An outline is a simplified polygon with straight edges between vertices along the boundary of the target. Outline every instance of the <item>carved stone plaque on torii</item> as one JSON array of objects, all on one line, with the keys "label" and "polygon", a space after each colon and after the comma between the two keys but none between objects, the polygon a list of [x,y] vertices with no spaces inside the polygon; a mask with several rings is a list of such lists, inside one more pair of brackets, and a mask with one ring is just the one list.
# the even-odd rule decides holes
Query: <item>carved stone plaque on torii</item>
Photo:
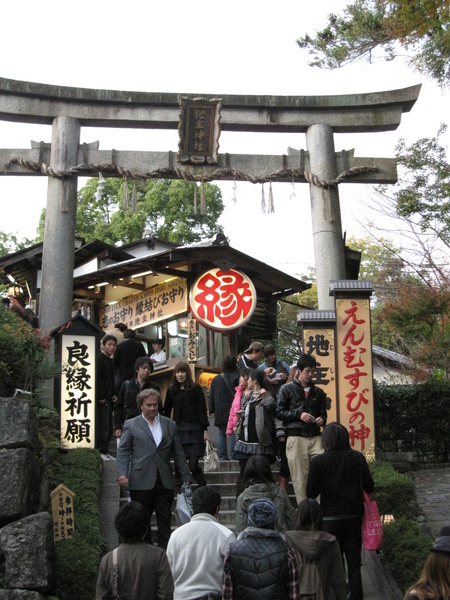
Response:
[{"label": "carved stone plaque on torii", "polygon": [[[0,120],[53,125],[51,143],[32,143],[30,149],[0,149],[0,175],[48,175],[48,186],[40,303],[40,324],[46,330],[68,320],[71,315],[77,182],[77,176],[96,176],[100,170],[107,177],[125,177],[133,179],[166,178],[201,182],[226,180],[247,181],[253,183],[276,182],[305,182],[310,184],[314,247],[320,309],[332,309],[333,299],[327,294],[330,280],[346,279],[338,187],[339,183],[395,183],[397,179],[396,160],[392,158],[354,157],[354,150],[335,153],[333,133],[374,132],[394,130],[400,125],[402,113],[411,110],[419,95],[421,85],[398,90],[364,94],[325,96],[262,96],[212,95],[130,92],[63,87],[11,80],[0,78]],[[155,129],[178,129],[180,134],[178,152],[160,152],[100,150],[98,143],[80,144],[80,127],[101,127]],[[219,154],[218,150],[220,131],[306,133],[307,151],[288,149],[286,155]]]}]

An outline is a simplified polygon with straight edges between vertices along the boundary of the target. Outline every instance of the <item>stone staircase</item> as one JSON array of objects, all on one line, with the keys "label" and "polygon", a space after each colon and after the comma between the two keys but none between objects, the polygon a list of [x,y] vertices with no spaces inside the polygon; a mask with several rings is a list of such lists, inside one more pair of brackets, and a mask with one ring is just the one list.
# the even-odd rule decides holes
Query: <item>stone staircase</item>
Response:
[{"label": "stone staircase", "polygon": [[[115,461],[103,462],[102,479],[102,486],[100,498],[101,534],[106,543],[108,551],[114,549],[118,544],[117,536],[114,526],[114,519],[120,507],[121,502],[127,502],[126,493],[121,492],[115,480],[116,474],[116,468]],[[380,562],[377,553],[363,552],[362,576],[365,600],[401,600],[403,596],[393,579]],[[204,474],[208,485],[215,485],[221,494],[222,500],[218,521],[233,531],[235,522],[236,490],[236,484],[239,472],[239,463],[235,461],[221,462],[219,471]],[[291,501],[295,507],[295,497],[293,493],[292,484],[290,484],[290,495]],[[274,474],[278,476],[279,463],[275,463],[272,467]],[[152,522],[152,530],[156,528],[156,522],[153,515]],[[172,521],[172,528],[176,529],[176,524],[173,516]],[[192,490],[196,489],[198,484],[192,484]],[[111,448],[111,454],[115,454],[115,449]]]},{"label": "stone staircase", "polygon": [[[219,470],[213,472],[205,473],[205,477],[207,484],[217,488],[222,498],[221,506],[218,517],[219,522],[234,531],[235,523],[236,493],[236,484],[239,474],[239,461],[222,461]],[[125,503],[128,499],[126,493],[122,490],[120,501]],[[156,520],[154,514],[151,521],[152,527],[152,531],[156,531]],[[174,515],[172,513],[172,530],[177,527]],[[273,466],[274,475],[278,474],[278,465],[276,462]],[[195,481],[191,484],[193,493],[198,486]],[[295,506],[295,497],[292,492],[292,499]],[[203,464],[200,460],[199,466],[203,469]],[[176,502],[174,498],[173,509]]]},{"label": "stone staircase", "polygon": [[[114,519],[122,503],[129,501],[126,491],[120,489],[115,480],[115,461],[103,462],[102,487],[100,500],[101,526],[101,536],[106,541],[109,551],[117,546],[117,537],[114,527]],[[218,521],[233,531],[235,526],[236,484],[239,474],[239,461],[222,461],[218,471],[205,473],[207,484],[215,486],[221,494],[222,501]],[[279,463],[275,463],[272,467],[275,476],[278,476]],[[152,515],[152,531],[156,531],[156,522],[155,515]],[[291,502],[295,505],[295,497],[291,488]],[[176,529],[176,522],[172,514],[172,529]],[[195,481],[192,485],[193,492],[198,487]],[[110,453],[115,455],[115,450],[111,447]],[[199,465],[203,468],[202,460]]]}]

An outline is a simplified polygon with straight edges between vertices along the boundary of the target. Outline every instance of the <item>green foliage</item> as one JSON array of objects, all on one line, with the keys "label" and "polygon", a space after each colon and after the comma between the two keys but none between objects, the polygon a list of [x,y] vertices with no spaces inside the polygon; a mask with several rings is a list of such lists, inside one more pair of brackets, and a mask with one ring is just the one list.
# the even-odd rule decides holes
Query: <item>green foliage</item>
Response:
[{"label": "green foliage", "polygon": [[388,566],[393,576],[401,590],[405,591],[418,580],[424,564],[429,555],[433,542],[432,537],[421,534],[419,523],[415,521],[402,517],[383,526],[383,550],[382,552],[383,560]]},{"label": "green foliage", "polygon": [[[392,229],[401,234],[404,248],[386,247],[393,255],[380,255],[378,273],[375,280],[376,304],[373,314],[373,339],[376,344],[406,355],[426,370],[440,370],[444,377],[450,374],[449,346],[450,342],[449,320],[450,296],[450,283],[448,267],[448,253],[450,249],[450,163],[447,158],[447,150],[440,144],[440,136],[446,130],[443,125],[435,137],[421,139],[408,147],[402,139],[395,150],[401,170],[399,182],[395,187],[379,186],[377,190],[377,200],[373,203],[379,213],[392,219]],[[386,243],[382,237],[376,241]]]},{"label": "green foliage", "polygon": [[6,233],[0,230],[0,257],[16,252],[33,244],[34,242],[25,238],[20,241],[15,233]]},{"label": "green foliage", "polygon": [[74,492],[74,507],[75,531],[72,539],[61,541],[56,544],[56,559],[54,571],[54,593],[62,600],[90,600],[95,597],[95,589],[100,558],[105,549],[99,533],[99,523],[100,519],[98,498],[100,494],[101,473],[100,456],[98,451],[86,449],[76,449],[60,455],[59,460],[54,461],[51,485],[53,489],[62,483]]},{"label": "green foliage", "polygon": [[446,130],[448,126],[442,125],[435,137],[420,139],[408,147],[402,138],[396,147],[396,156],[399,164],[404,167],[400,188],[395,194],[398,216],[409,218],[417,218],[422,233],[431,231],[450,249],[450,162],[447,158],[447,149],[440,144],[440,137]]},{"label": "green foliage", "polygon": [[[33,406],[39,418],[39,441],[41,448],[52,449],[58,449],[61,447],[60,434],[60,416],[55,409],[45,406],[40,406],[34,402]],[[51,470],[51,465],[48,466]]]},{"label": "green foliage", "polygon": [[[401,249],[396,246],[390,239],[383,237],[376,239],[371,236],[366,236],[362,238],[357,238],[351,235],[347,240],[347,245],[353,250],[357,250],[361,252],[361,259],[359,275],[359,279],[371,281],[373,283],[375,291],[374,297],[371,301],[372,306],[377,306],[385,302],[387,298],[392,298],[393,294],[402,282],[407,274],[405,271],[405,264],[401,257]],[[374,333],[376,334],[378,328],[374,326]]]},{"label": "green foliage", "polygon": [[375,484],[375,496],[380,513],[384,515],[393,515],[395,519],[410,515],[411,503],[415,496],[415,490],[413,481],[407,475],[398,473],[390,463],[381,461],[376,461],[369,464],[369,468]]},{"label": "green foliage", "polygon": [[[223,233],[222,229],[217,222],[224,208],[220,190],[217,186],[210,184],[204,184],[204,190],[207,215],[194,214],[194,202],[195,184],[178,180],[169,181],[165,180],[152,180],[147,182],[144,205],[148,219],[147,226],[161,238],[181,244],[191,243],[202,239],[211,237],[217,233]],[[200,207],[200,188],[197,189],[197,203]]]},{"label": "green foliage", "polygon": [[317,67],[334,69],[362,58],[371,58],[373,50],[379,45],[386,45],[387,56],[391,58],[394,50],[391,38],[384,26],[384,20],[386,16],[386,8],[384,3],[371,0],[363,0],[347,6],[343,18],[331,13],[328,17],[328,24],[323,30],[316,33],[316,37],[312,38],[308,35],[296,41],[301,48],[309,49],[309,53],[315,57],[309,64]]},{"label": "green foliage", "polygon": [[445,87],[450,81],[450,0],[399,0],[388,2],[384,0],[357,0],[347,6],[342,16],[329,14],[327,26],[322,30],[317,32],[314,38],[308,35],[296,41],[302,49],[307,49],[313,57],[309,64],[323,68],[335,69],[361,59],[372,60],[377,49],[383,50],[385,59],[390,60],[406,51],[410,53],[409,63],[420,72],[437,81],[440,86]]},{"label": "green foliage", "polygon": [[413,451],[417,460],[424,462],[448,462],[450,458],[450,384],[449,380],[439,381],[432,379],[419,385],[410,385],[388,386],[377,384],[374,387],[375,419],[377,446],[384,451]]},{"label": "green foliage", "polygon": [[28,391],[35,391],[36,382],[44,375],[43,368],[49,347],[49,340],[47,336],[42,336],[40,330],[33,329],[30,325],[10,311],[0,309],[0,396],[8,397],[13,395],[16,388]]},{"label": "green foliage", "polygon": [[403,284],[392,301],[387,301],[379,314],[386,330],[390,331],[400,352],[412,358],[416,364],[427,370],[423,375],[430,373],[436,368],[448,375],[450,374],[450,286],[445,284],[421,285],[415,282],[411,285]]},{"label": "green foliage", "polygon": [[[95,198],[98,183],[98,179],[91,178],[78,193],[76,221],[76,233],[87,241],[97,239],[113,245],[119,242],[128,243],[141,239],[150,232],[161,238],[180,244],[187,244],[211,237],[218,233],[223,233],[222,227],[216,224],[224,209],[220,190],[216,185],[205,183],[204,188],[206,215],[200,215],[200,204],[201,188],[197,187],[197,198],[198,212],[194,214],[195,183],[176,180],[148,180],[144,183],[138,182],[136,186],[136,212],[123,208],[124,186],[128,185],[128,195],[130,208],[133,194],[132,185],[119,178],[106,179],[100,201]],[[43,211],[38,229],[39,237],[43,238],[45,215]]]}]

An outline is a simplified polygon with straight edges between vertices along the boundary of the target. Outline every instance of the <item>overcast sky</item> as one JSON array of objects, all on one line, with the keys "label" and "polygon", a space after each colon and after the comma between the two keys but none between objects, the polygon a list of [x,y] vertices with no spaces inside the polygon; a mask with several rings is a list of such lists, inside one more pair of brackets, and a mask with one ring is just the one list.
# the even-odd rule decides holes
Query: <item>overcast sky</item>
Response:
[{"label": "overcast sky", "polygon": [[[76,3],[50,1],[37,3],[25,0],[19,3],[2,3],[1,67],[0,77],[66,86],[155,92],[169,92],[225,95],[230,94],[313,95],[373,92],[423,84],[419,99],[412,111],[403,115],[401,125],[395,132],[371,134],[335,135],[336,150],[355,148],[355,156],[393,156],[396,142],[403,136],[410,143],[421,137],[435,135],[441,122],[448,122],[448,95],[443,95],[436,85],[411,70],[399,58],[392,62],[360,63],[334,72],[307,67],[307,53],[297,48],[296,39],[323,27],[329,12],[339,13],[347,3],[340,0],[319,0],[314,3],[286,0],[268,3],[252,0],[219,3],[209,0],[160,2],[80,0]],[[237,182],[236,205],[232,201],[232,183],[220,183],[226,208],[222,221],[232,246],[293,274],[303,274],[314,264],[308,190],[307,184],[275,184],[273,188],[276,214],[261,215],[261,186]],[[0,177],[1,230],[28,237],[34,237],[41,210],[45,207],[47,183],[44,177]],[[81,142],[100,141],[100,149],[177,151],[177,131],[165,132],[82,128]],[[305,134],[251,134],[221,133],[220,152],[284,154],[288,147],[306,148]],[[358,222],[364,213],[364,202],[370,192],[367,186],[343,184],[340,188],[343,227],[349,235],[362,235]],[[51,126],[34,126],[0,121],[0,143],[2,148],[29,148],[30,140],[50,142]]]}]

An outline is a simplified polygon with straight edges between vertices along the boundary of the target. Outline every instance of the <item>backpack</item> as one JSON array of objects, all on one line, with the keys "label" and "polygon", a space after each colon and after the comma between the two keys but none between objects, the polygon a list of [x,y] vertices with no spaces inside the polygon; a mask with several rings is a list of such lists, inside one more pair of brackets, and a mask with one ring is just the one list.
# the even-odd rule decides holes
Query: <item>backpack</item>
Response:
[{"label": "backpack", "polygon": [[300,598],[303,600],[324,600],[323,590],[316,562],[315,560],[310,561],[303,556],[286,534],[287,540],[290,546],[294,551],[296,558],[299,575],[300,593]]}]

